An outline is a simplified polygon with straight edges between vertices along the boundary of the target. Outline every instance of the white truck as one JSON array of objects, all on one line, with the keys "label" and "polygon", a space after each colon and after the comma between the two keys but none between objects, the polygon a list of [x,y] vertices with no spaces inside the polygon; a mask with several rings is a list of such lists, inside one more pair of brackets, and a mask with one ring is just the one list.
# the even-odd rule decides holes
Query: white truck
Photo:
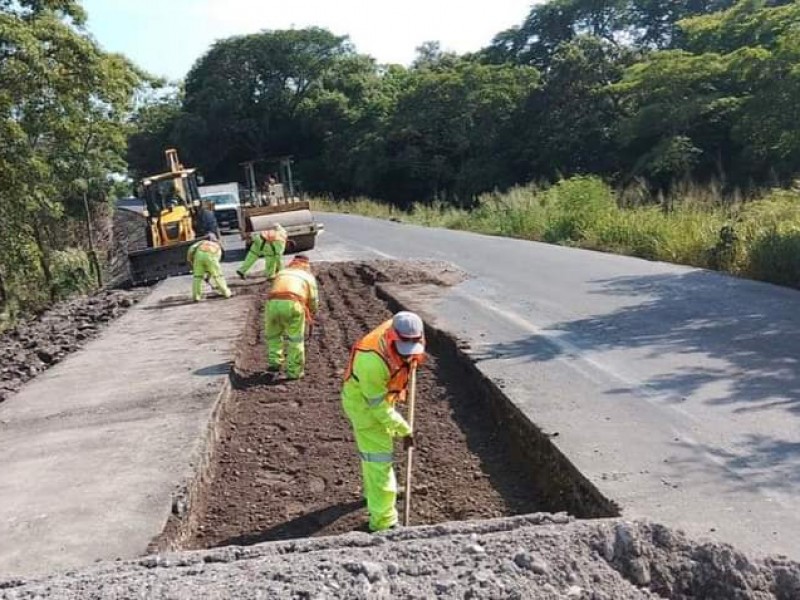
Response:
[{"label": "white truck", "polygon": [[201,186],[199,188],[199,192],[203,201],[208,201],[213,202],[215,215],[220,229],[239,229],[240,185],[234,182],[220,184]]}]

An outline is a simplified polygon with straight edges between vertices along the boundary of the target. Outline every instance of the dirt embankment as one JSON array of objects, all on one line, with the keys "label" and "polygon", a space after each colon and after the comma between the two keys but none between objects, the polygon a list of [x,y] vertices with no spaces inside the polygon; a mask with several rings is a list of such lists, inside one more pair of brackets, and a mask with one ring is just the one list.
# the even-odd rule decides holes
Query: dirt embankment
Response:
[{"label": "dirt embankment", "polygon": [[108,287],[117,287],[126,285],[130,277],[130,273],[128,261],[128,253],[135,250],[140,250],[147,247],[146,236],[146,221],[139,213],[117,208],[114,214],[111,240],[107,244],[108,250],[106,262],[106,277]]}]

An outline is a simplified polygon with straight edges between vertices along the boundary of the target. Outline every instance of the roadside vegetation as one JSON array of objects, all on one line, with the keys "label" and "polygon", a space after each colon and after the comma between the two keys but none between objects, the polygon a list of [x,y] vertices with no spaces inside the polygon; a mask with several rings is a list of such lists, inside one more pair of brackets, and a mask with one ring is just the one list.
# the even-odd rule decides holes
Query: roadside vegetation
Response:
[{"label": "roadside vegetation", "polygon": [[[122,56],[103,52],[85,29],[86,14],[75,0],[0,0],[0,331],[19,315],[33,313],[60,299],[97,288],[104,260],[103,245],[108,238],[109,200],[115,185],[111,173],[124,173],[127,125],[135,94],[143,82],[143,75]],[[96,245],[90,245],[87,224],[92,225]]]},{"label": "roadside vegetation", "polygon": [[458,208],[442,203],[418,203],[405,210],[365,198],[343,201],[314,200],[315,209],[323,211],[355,214],[417,224],[553,243],[717,270],[787,286],[800,287],[800,191],[775,190],[748,201],[729,202],[715,195],[714,189],[686,186],[674,200],[657,205],[636,203],[637,194],[629,190],[625,193],[616,192],[599,178],[577,176],[546,187],[527,186],[514,188],[507,192],[482,194],[471,209]]}]

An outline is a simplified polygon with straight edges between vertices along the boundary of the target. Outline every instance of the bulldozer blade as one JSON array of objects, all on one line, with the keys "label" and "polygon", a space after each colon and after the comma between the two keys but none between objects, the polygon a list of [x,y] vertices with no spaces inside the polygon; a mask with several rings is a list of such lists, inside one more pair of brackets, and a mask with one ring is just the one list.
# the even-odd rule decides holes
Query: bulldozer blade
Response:
[{"label": "bulldozer blade", "polygon": [[151,284],[171,276],[190,274],[191,269],[186,259],[188,249],[195,241],[190,241],[168,246],[135,251],[128,254],[132,285],[144,285]]}]

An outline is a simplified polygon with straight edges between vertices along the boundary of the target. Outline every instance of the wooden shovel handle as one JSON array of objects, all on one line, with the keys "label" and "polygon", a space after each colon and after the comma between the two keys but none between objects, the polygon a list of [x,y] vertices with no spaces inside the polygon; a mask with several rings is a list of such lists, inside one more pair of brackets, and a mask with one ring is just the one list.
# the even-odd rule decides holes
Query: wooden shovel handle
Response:
[{"label": "wooden shovel handle", "polygon": [[[403,526],[408,526],[410,521],[411,503],[412,476],[413,456],[414,446],[407,449],[406,465],[404,503],[403,522]],[[416,379],[417,365],[413,362],[411,369],[409,383],[408,416],[408,422],[413,433],[414,430],[415,403],[416,389]]]}]

